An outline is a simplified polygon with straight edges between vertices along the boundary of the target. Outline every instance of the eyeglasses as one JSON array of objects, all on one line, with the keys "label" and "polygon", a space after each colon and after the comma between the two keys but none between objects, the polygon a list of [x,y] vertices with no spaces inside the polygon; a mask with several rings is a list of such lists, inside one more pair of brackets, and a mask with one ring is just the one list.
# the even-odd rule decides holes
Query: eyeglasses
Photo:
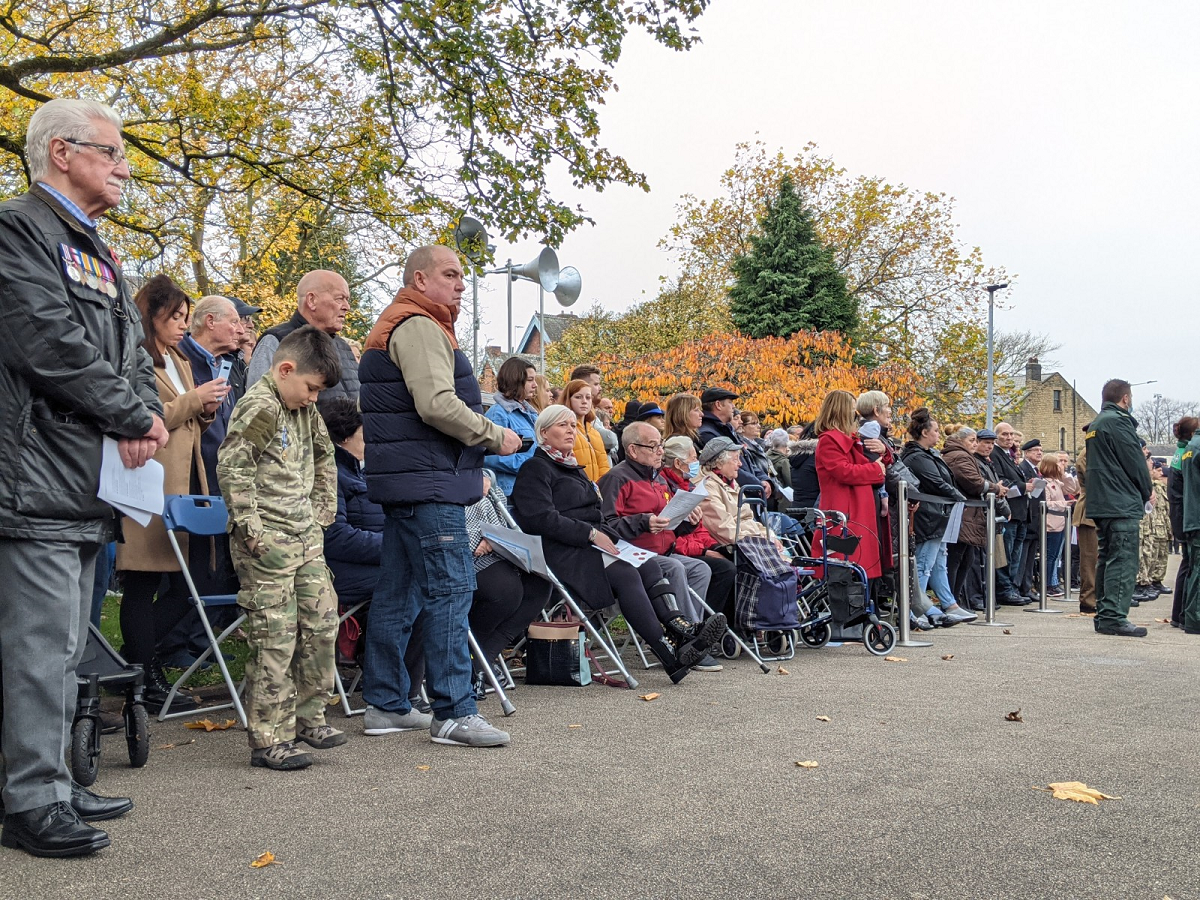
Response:
[{"label": "eyeglasses", "polygon": [[664,444],[661,442],[653,444],[644,444],[633,442],[632,446],[634,446],[650,450],[655,453],[664,451]]},{"label": "eyeglasses", "polygon": [[68,138],[63,138],[64,141],[75,146],[89,147],[97,150],[104,154],[112,164],[117,165],[127,160],[125,153],[118,147],[110,145]]}]

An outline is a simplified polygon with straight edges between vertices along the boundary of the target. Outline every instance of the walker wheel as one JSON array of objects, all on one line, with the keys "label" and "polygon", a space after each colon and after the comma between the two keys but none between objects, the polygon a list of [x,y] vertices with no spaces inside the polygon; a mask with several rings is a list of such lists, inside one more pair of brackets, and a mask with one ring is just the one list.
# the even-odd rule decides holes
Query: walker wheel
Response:
[{"label": "walker wheel", "polygon": [[800,638],[805,645],[812,648],[821,648],[828,644],[831,638],[832,630],[828,621],[825,621],[810,627],[801,627],[800,632]]},{"label": "walker wheel", "polygon": [[896,645],[897,637],[894,627],[889,623],[880,621],[869,624],[864,628],[862,640],[867,650],[875,656],[884,656],[890,653]]},{"label": "walker wheel", "polygon": [[76,720],[72,726],[71,745],[71,762],[72,774],[75,782],[84,787],[90,787],[97,779],[100,755],[100,735],[95,720],[85,716]]},{"label": "walker wheel", "polygon": [[125,713],[126,725],[126,739],[128,747],[128,753],[131,767],[138,768],[144,767],[148,761],[149,751],[149,716],[145,708],[141,703],[126,705]]},{"label": "walker wheel", "polygon": [[732,634],[727,631],[721,638],[720,649],[722,656],[727,659],[736,659],[742,654],[742,648]]},{"label": "walker wheel", "polygon": [[789,632],[769,632],[766,639],[766,643],[769,654],[773,656],[780,656],[786,654],[791,646],[791,637]]}]

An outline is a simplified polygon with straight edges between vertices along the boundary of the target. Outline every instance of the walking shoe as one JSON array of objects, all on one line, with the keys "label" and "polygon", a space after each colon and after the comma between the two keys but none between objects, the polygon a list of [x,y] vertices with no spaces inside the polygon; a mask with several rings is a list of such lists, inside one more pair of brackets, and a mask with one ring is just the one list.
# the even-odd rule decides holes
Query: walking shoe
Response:
[{"label": "walking shoe", "polygon": [[943,613],[939,610],[932,609],[925,615],[932,627],[951,627],[957,623],[951,620]]},{"label": "walking shoe", "polygon": [[429,716],[432,712],[432,706],[422,697],[418,695],[414,697],[410,697],[410,701],[411,709]]},{"label": "walking shoe", "polygon": [[709,653],[702,657],[700,661],[691,666],[692,671],[711,672],[723,671],[723,665],[720,663]]},{"label": "walking shoe", "polygon": [[948,619],[955,624],[972,622],[977,620],[978,616],[963,609],[961,606],[954,605],[943,611],[943,615]]},{"label": "walking shoe", "polygon": [[1151,583],[1151,588],[1157,590],[1160,595],[1163,595],[1173,593],[1173,589],[1166,586],[1160,581]]},{"label": "walking shoe", "polygon": [[510,738],[509,734],[494,727],[478,714],[444,720],[434,719],[430,727],[431,740],[435,743],[476,747],[491,747],[508,745]]},{"label": "walking shoe", "polygon": [[1022,606],[1027,605],[1027,601],[1014,594],[1010,595],[1002,595],[997,598],[997,605],[1008,606]]},{"label": "walking shoe", "polygon": [[348,741],[345,733],[327,724],[316,726],[298,728],[296,738],[316,749],[330,749],[343,745]]},{"label": "walking shoe", "polygon": [[1058,586],[1054,586],[1047,590],[1047,598],[1060,599],[1064,597],[1065,595],[1064,591]]},{"label": "walking shoe", "polygon": [[935,627],[926,616],[922,615],[920,616],[913,616],[911,620],[911,625],[921,631],[927,631],[931,630]]},{"label": "walking shoe", "polygon": [[256,767],[265,767],[273,770],[282,771],[295,770],[305,768],[311,765],[313,761],[311,755],[297,747],[294,741],[280,742],[267,748],[254,748],[251,752],[251,766]]},{"label": "walking shoe", "polygon": [[433,716],[422,712],[414,708],[405,713],[392,712],[368,706],[364,715],[364,735],[375,736],[429,728],[433,722]]},{"label": "walking shoe", "polygon": [[100,821],[118,818],[133,809],[134,804],[131,799],[123,797],[103,797],[72,781],[71,788],[71,806],[83,821]]},{"label": "walking shoe", "polygon": [[1106,635],[1139,637],[1145,637],[1148,633],[1146,627],[1136,626],[1129,622],[1125,622],[1117,626],[1106,626],[1096,625],[1095,630],[1098,634]]}]

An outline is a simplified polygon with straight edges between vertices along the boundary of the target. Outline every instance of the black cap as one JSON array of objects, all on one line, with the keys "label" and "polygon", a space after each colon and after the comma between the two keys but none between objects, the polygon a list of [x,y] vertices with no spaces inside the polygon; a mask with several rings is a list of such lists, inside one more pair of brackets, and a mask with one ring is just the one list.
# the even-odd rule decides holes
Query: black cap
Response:
[{"label": "black cap", "polygon": [[702,393],[700,399],[703,405],[729,399],[737,399],[739,395],[731,391],[721,388],[709,388]]},{"label": "black cap", "polygon": [[230,298],[236,310],[239,317],[245,317],[254,315],[260,312],[262,308],[258,306],[252,306],[236,298]]},{"label": "black cap", "polygon": [[641,401],[635,399],[627,402],[624,408],[624,422],[631,422],[636,420],[642,409],[643,405]]},{"label": "black cap", "polygon": [[665,415],[662,409],[656,404],[652,402],[645,402],[635,417],[640,420],[656,415],[661,416]]},{"label": "black cap", "polygon": [[1035,438],[1028,441],[1021,445],[1021,451],[1027,451],[1041,446],[1040,440]]}]

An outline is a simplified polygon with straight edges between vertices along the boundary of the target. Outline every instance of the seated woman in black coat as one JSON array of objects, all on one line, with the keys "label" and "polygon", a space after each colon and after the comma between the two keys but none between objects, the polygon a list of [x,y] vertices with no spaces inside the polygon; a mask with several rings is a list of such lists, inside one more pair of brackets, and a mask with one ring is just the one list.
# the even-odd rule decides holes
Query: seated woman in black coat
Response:
[{"label": "seated woman in black coat", "polygon": [[573,456],[576,427],[576,414],[562,405],[551,405],[540,414],[534,428],[538,449],[518,472],[511,499],[513,515],[523,531],[541,536],[545,560],[576,598],[589,609],[598,610],[612,605],[614,597],[630,627],[648,644],[674,683],[682,680],[726,629],[726,617],[718,612],[690,634],[678,635],[678,648],[667,641],[663,625],[679,618],[679,610],[670,608],[662,595],[651,599],[642,581],[656,582],[660,571],[655,557],[644,562],[640,570],[618,559],[605,566],[604,552],[617,554],[613,536],[603,525],[600,494]]},{"label": "seated woman in black coat", "polygon": [[[362,602],[371,600],[380,576],[384,515],[383,508],[369,499],[362,464],[365,453],[361,412],[355,399],[347,397],[334,397],[320,403],[319,408],[335,448],[338,487],[337,508],[334,522],[325,530],[324,547],[326,562],[331,571],[341,614]],[[419,636],[423,621],[419,618],[414,625],[405,660],[414,694],[418,692],[424,680],[424,657]],[[368,607],[354,614],[361,627],[357,646],[363,647]],[[413,698],[414,708],[426,710],[427,705],[418,695]],[[360,664],[359,659],[339,661]]]}]

